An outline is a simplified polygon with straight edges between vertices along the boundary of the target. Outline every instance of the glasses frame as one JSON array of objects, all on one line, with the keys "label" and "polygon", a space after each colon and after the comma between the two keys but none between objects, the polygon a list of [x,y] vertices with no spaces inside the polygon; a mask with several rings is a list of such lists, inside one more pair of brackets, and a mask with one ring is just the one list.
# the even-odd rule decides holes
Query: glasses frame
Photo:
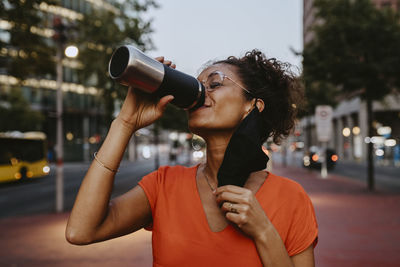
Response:
[{"label": "glasses frame", "polygon": [[243,90],[251,96],[255,98],[255,97],[249,90],[245,88],[237,82],[235,81],[231,78],[222,72],[220,71],[215,71],[211,73],[210,73],[207,78],[206,80],[201,81],[205,87],[207,91],[213,91],[217,89],[215,89],[207,88],[206,83],[210,76],[214,74],[218,74],[222,79],[222,81],[226,78],[232,82]]}]

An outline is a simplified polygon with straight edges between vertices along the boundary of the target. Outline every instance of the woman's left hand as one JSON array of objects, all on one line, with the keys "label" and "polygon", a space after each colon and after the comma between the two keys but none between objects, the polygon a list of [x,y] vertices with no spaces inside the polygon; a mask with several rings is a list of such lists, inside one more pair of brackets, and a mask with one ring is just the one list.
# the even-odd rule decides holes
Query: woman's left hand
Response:
[{"label": "woman's left hand", "polygon": [[230,221],[237,225],[238,228],[254,239],[262,238],[271,223],[252,191],[248,189],[232,185],[218,187],[215,192],[216,198],[219,205],[222,203],[221,209],[225,212],[225,217]]}]

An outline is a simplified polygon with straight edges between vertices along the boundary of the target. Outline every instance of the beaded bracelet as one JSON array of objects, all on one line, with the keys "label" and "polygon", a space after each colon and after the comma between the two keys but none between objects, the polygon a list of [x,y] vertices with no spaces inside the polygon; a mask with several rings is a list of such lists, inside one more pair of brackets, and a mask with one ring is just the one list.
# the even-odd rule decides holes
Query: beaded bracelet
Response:
[{"label": "beaded bracelet", "polygon": [[108,167],[101,162],[97,157],[97,152],[93,152],[95,153],[93,154],[94,158],[101,166],[114,173],[116,173],[120,170],[116,169],[113,169],[109,167]]}]

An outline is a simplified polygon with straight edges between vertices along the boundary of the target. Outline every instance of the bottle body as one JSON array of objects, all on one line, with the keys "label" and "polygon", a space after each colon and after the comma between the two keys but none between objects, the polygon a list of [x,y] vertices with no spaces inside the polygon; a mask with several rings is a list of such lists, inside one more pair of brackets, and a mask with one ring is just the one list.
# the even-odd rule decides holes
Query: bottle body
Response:
[{"label": "bottle body", "polygon": [[166,95],[173,95],[174,99],[171,103],[181,108],[188,109],[196,109],[204,104],[205,94],[205,88],[196,78],[169,67],[149,57],[133,46],[127,45],[118,48],[113,54],[110,60],[109,67],[109,73],[111,78],[124,85],[131,86],[135,88],[154,95],[156,97],[162,97]]}]

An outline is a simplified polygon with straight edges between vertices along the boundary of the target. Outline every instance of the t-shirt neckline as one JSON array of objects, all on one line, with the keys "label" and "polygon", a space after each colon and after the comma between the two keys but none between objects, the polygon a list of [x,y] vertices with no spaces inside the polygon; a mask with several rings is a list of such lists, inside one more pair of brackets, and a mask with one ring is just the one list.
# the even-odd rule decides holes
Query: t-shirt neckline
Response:
[{"label": "t-shirt neckline", "polygon": [[[197,205],[201,211],[201,215],[203,222],[205,222],[206,227],[209,233],[214,234],[224,234],[222,233],[227,232],[230,230],[234,230],[234,226],[230,223],[224,228],[220,231],[215,232],[211,230],[210,226],[207,219],[207,215],[206,214],[202,203],[197,185],[196,177],[197,175],[198,169],[201,164],[201,163],[198,164],[193,167],[194,174],[193,172],[191,176],[192,186],[195,191],[195,196]],[[263,191],[265,186],[267,182],[267,180],[270,180],[271,174],[270,172],[267,172],[267,176],[266,178],[255,194],[256,198],[259,199],[257,196],[259,195],[261,191]]]}]

